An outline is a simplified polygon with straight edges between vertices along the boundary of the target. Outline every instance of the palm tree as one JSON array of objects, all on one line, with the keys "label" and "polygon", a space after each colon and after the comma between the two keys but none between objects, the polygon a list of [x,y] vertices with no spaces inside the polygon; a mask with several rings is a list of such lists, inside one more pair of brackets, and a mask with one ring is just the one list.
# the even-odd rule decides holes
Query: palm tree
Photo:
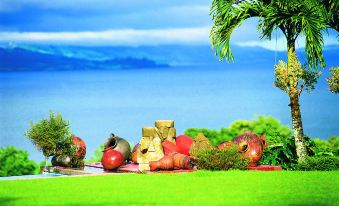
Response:
[{"label": "palm tree", "polygon": [[[258,29],[261,34],[261,38],[270,40],[272,33],[275,29],[280,29],[284,35],[287,41],[287,64],[279,63],[276,67],[276,86],[283,90],[289,95],[290,102],[293,132],[295,140],[296,150],[298,161],[303,161],[307,155],[303,130],[299,101],[299,97],[305,86],[310,91],[314,86],[319,75],[316,71],[319,65],[324,68],[325,64],[322,53],[323,45],[323,37],[322,32],[328,28],[335,28],[338,32],[338,16],[339,4],[337,0],[269,0],[213,0],[211,8],[211,14],[214,22],[210,35],[212,44],[221,60],[225,58],[229,61],[234,59],[230,47],[230,40],[232,32],[247,19],[253,17],[259,17],[259,22]],[[308,65],[310,69],[308,70],[301,66],[295,52],[295,46],[296,40],[300,34],[304,35],[306,40],[305,49],[307,56]],[[279,74],[285,78],[278,78]]]}]

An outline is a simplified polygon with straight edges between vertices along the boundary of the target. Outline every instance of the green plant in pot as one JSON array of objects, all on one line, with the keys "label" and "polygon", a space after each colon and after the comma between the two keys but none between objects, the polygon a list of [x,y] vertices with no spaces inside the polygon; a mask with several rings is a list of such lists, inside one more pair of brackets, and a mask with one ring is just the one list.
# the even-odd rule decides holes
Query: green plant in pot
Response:
[{"label": "green plant in pot", "polygon": [[37,123],[31,122],[31,127],[27,132],[26,130],[25,136],[30,139],[33,144],[35,145],[38,150],[42,151],[45,158],[45,170],[47,170],[48,158],[53,155],[57,153],[67,153],[71,154],[73,149],[72,144],[71,134],[69,126],[69,122],[63,119],[61,114],[59,112],[56,116],[53,112],[51,112],[48,119],[43,119]]}]

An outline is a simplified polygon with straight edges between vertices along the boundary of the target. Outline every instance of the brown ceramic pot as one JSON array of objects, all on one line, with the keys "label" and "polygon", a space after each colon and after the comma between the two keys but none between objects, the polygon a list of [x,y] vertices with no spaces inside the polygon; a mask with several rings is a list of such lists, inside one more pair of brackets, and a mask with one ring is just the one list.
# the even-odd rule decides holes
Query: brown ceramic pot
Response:
[{"label": "brown ceramic pot", "polygon": [[139,143],[135,145],[132,151],[131,159],[133,161],[131,162],[138,163],[137,160],[138,156],[138,152],[140,149],[140,144]]},{"label": "brown ceramic pot", "polygon": [[111,133],[109,138],[105,141],[104,145],[104,149],[111,147],[112,148],[117,151],[121,152],[123,154],[124,160],[128,160],[130,157],[131,153],[131,149],[129,143],[124,139],[120,137],[116,136],[112,133]]}]

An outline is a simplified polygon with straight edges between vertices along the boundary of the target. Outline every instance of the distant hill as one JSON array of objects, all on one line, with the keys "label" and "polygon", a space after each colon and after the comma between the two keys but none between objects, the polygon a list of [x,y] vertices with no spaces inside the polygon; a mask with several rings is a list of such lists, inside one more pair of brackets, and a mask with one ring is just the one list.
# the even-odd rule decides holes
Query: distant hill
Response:
[{"label": "distant hill", "polygon": [[19,48],[0,48],[0,71],[44,71],[67,70],[105,70],[118,69],[141,68],[147,68],[168,67],[168,64],[159,64],[149,59],[145,58],[126,57],[122,58],[116,58],[101,60],[102,61],[83,58],[79,58],[75,56],[71,57],[66,56],[60,53],[47,52],[43,50],[36,50],[17,47]]},{"label": "distant hill", "polygon": [[[15,71],[38,70],[105,70],[127,68],[158,68],[172,66],[200,66],[223,67],[227,68],[234,67],[272,68],[276,60],[286,60],[286,52],[276,52],[258,47],[243,47],[232,45],[231,48],[234,54],[235,61],[229,65],[226,61],[220,62],[209,45],[196,46],[178,45],[146,46],[134,47],[121,46],[111,47],[91,47],[69,46],[28,45],[20,45],[12,48],[0,47],[0,71]],[[325,60],[328,67],[339,65],[339,46],[331,46],[324,49]],[[303,54],[303,50],[298,50],[299,57],[303,63],[306,59]]]}]

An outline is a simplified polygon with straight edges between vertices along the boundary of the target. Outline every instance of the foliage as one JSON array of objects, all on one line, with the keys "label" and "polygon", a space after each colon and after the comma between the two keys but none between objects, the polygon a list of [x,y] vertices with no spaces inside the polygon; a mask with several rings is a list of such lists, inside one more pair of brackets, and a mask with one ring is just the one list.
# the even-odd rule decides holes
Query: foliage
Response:
[{"label": "foliage", "polygon": [[338,205],[339,171],[317,172],[319,171],[309,172],[298,171],[270,172],[244,171],[235,170],[229,171],[206,171],[200,170],[192,173],[146,175],[142,174],[108,175],[96,175],[80,177],[54,178],[48,178],[41,180],[0,181],[0,195],[3,205],[20,205],[29,206],[56,205],[60,206],[67,205],[150,205],[154,206],[173,205],[258,205],[266,206],[285,205]]},{"label": "foliage", "polygon": [[326,171],[335,170],[339,170],[339,157],[337,156],[323,156],[319,157],[307,157],[306,160],[296,165],[296,170],[309,171],[315,170]]},{"label": "foliage", "polygon": [[34,161],[29,159],[27,151],[20,150],[13,146],[11,146],[4,148],[0,148],[0,177],[9,176],[29,175],[36,174],[38,170],[38,166]]},{"label": "foliage", "polygon": [[[239,135],[247,131],[251,131],[257,134],[261,134],[265,136],[268,145],[268,149],[264,151],[263,157],[258,164],[281,165],[285,169],[292,169],[296,162],[296,156],[294,139],[292,136],[291,130],[286,126],[282,125],[278,120],[272,117],[268,116],[258,116],[257,118],[251,121],[239,120],[232,123],[230,125],[228,128],[222,128],[219,132],[215,130],[202,129],[196,128],[191,128],[186,130],[185,134],[194,136],[201,131],[209,140],[213,145],[217,145],[223,142],[232,140]],[[309,148],[312,142],[310,138],[305,137]],[[308,154],[312,154],[310,150]],[[207,135],[204,133],[207,132]]]},{"label": "foliage", "polygon": [[204,128],[190,128],[185,131],[185,134],[193,138],[195,138],[199,133],[203,133],[205,137],[209,140],[212,145],[217,145],[221,143],[220,141],[221,137],[219,132],[217,130],[213,130]]},{"label": "foliage", "polygon": [[237,147],[233,147],[225,149],[219,149],[215,148],[207,149],[203,150],[198,153],[197,158],[194,163],[196,164],[198,169],[211,170],[223,170],[238,169],[243,170],[247,169],[249,162],[249,160],[245,158],[238,152]]},{"label": "foliage", "polygon": [[[302,161],[306,155],[306,146],[305,144],[299,105],[299,96],[304,86],[310,92],[313,88],[320,74],[315,71],[320,66],[325,68],[325,63],[322,52],[323,48],[323,36],[322,32],[328,28],[333,28],[338,30],[338,14],[339,5],[338,1],[326,0],[327,1],[311,0],[306,1],[296,0],[250,0],[246,1],[226,0],[213,0],[211,7],[211,14],[214,23],[211,30],[210,36],[212,44],[221,60],[225,58],[229,61],[234,59],[230,47],[231,33],[247,19],[253,17],[259,17],[258,31],[260,32],[263,39],[271,39],[272,33],[275,29],[280,29],[287,39],[288,65],[281,62],[275,67],[276,79],[275,85],[284,91],[289,95],[291,102],[291,110],[293,125],[298,160]],[[295,54],[295,42],[300,34],[304,35],[306,40],[305,45],[305,53],[307,56],[308,67],[314,70],[308,70],[302,68]],[[297,87],[300,81],[302,82],[300,88]]]},{"label": "foliage", "polygon": [[257,134],[263,134],[265,137],[269,145],[282,143],[285,139],[291,139],[291,131],[288,127],[283,125],[276,119],[270,116],[258,116],[257,118],[251,121],[241,120],[236,121],[230,124],[228,128],[223,128],[219,131],[215,130],[211,130],[204,128],[190,128],[185,131],[185,134],[194,138],[199,132],[203,133],[209,140],[212,145],[218,145],[223,142],[230,141],[239,135],[247,131],[251,131]]},{"label": "foliage", "polygon": [[315,67],[320,63],[321,67],[325,67],[322,53],[323,39],[321,31],[326,30],[326,26],[336,29],[338,26],[336,22],[338,18],[337,12],[339,8],[337,1],[325,1],[311,0],[305,1],[295,0],[257,1],[253,0],[247,1],[223,0],[213,0],[211,7],[211,13],[214,25],[211,30],[211,38],[212,44],[216,49],[216,53],[222,59],[233,60],[233,56],[230,47],[230,43],[231,35],[235,29],[243,23],[247,19],[254,17],[259,17],[259,24],[257,29],[261,33],[261,37],[267,39],[271,39],[272,31],[277,28],[281,30],[286,37],[288,41],[295,41],[299,34],[304,34],[306,38],[305,52],[307,55],[308,62],[310,67]]},{"label": "foliage", "polygon": [[95,162],[101,162],[101,160],[103,153],[102,151],[104,150],[104,145],[100,145],[94,152],[93,156],[92,156],[87,160],[85,161],[90,163]]},{"label": "foliage", "polygon": [[[297,163],[297,156],[295,146],[295,142],[294,137],[290,136],[287,138],[281,140],[283,141],[279,144],[273,145],[268,147],[268,148],[264,153],[260,161],[259,160],[259,164],[278,165],[282,166],[283,169],[292,170],[293,170],[295,166]],[[304,136],[305,139],[307,155],[314,155],[313,149],[314,145],[314,141],[309,137],[308,136]]]},{"label": "foliage", "polygon": [[316,157],[323,156],[339,156],[339,137],[335,136],[333,136],[328,139],[329,140],[324,140],[317,138],[313,140],[313,144],[311,148],[312,151]]},{"label": "foliage", "polygon": [[331,92],[336,94],[339,93],[339,66],[335,67],[330,69],[330,75],[331,73],[332,77],[326,79],[326,80],[328,83],[330,87],[329,89]]},{"label": "foliage", "polygon": [[306,66],[302,66],[296,58],[296,61],[294,61],[294,65],[291,66],[292,70],[287,68],[287,63],[280,61],[279,62],[274,68],[275,72],[275,80],[274,85],[288,94],[289,94],[290,86],[296,84],[295,86],[300,85],[300,93],[304,87],[307,91],[309,93],[314,89],[314,85],[316,84],[318,79],[321,75],[321,72],[312,71],[312,70],[306,68]]},{"label": "foliage", "polygon": [[327,140],[330,144],[332,149],[333,155],[338,156],[339,156],[339,136],[333,136],[331,137]]},{"label": "foliage", "polygon": [[39,150],[41,150],[46,157],[54,155],[58,149],[58,148],[62,148],[64,144],[68,144],[72,142],[71,137],[69,126],[69,122],[64,120],[59,112],[56,117],[51,111],[49,119],[43,119],[37,123],[31,123],[31,128],[25,134]]}]

